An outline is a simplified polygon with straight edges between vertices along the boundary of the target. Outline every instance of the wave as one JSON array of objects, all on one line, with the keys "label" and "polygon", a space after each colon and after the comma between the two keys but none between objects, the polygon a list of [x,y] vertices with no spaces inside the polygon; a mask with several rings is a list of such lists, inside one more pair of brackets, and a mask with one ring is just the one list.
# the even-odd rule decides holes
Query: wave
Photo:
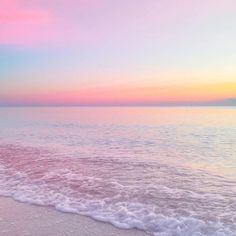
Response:
[{"label": "wave", "polygon": [[[8,145],[0,147],[0,195],[11,197],[18,201],[45,206],[52,206],[62,212],[75,213],[88,216],[96,220],[108,222],[119,228],[127,229],[136,228],[150,233],[156,236],[188,236],[192,235],[227,236],[236,236],[236,214],[235,193],[231,191],[231,196],[229,186],[218,186],[220,179],[213,189],[212,182],[208,185],[202,180],[190,179],[190,175],[179,169],[173,174],[173,170],[166,166],[158,166],[139,163],[128,163],[115,160],[106,160],[69,158],[43,149]],[[211,188],[204,192],[199,190],[199,182]]]}]

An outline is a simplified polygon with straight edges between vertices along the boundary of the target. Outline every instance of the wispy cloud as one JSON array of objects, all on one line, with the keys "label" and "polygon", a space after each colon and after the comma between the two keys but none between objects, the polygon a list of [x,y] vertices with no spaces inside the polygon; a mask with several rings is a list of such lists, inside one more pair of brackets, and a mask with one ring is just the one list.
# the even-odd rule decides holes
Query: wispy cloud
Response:
[{"label": "wispy cloud", "polygon": [[30,8],[22,4],[21,5],[19,1],[15,0],[2,0],[0,4],[1,4],[0,13],[0,23],[3,28],[3,24],[6,24],[5,27],[9,26],[10,28],[11,24],[23,24],[25,23],[30,24],[45,24],[50,22],[52,17],[50,13],[47,10],[38,8]]},{"label": "wispy cloud", "polygon": [[152,37],[155,41],[170,39],[174,35],[178,36],[179,32],[184,27],[198,24],[208,18],[213,16],[217,17],[227,12],[231,12],[236,6],[235,1],[228,0],[224,1],[214,1],[210,0],[190,1],[183,0],[179,1],[153,0],[148,1],[144,0],[137,1],[133,0],[127,1],[122,0],[118,1],[102,0],[47,0],[33,1],[19,0],[1,0],[0,5],[0,44],[12,44],[25,46],[47,44],[51,45],[76,43],[85,41],[92,43],[95,41],[108,43],[123,41],[137,41],[146,39],[152,42]]}]

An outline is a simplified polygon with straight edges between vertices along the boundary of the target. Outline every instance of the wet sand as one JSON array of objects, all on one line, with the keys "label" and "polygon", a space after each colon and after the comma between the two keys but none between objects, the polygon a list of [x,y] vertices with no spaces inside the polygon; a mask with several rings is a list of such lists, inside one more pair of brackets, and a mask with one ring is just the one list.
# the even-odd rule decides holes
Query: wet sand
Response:
[{"label": "wet sand", "polygon": [[63,213],[56,210],[54,208],[37,206],[25,203],[21,203],[17,202],[10,198],[0,197],[0,235],[5,236],[47,236],[51,235],[56,236],[125,236],[123,235],[131,236],[147,236],[148,234],[144,232],[137,230],[124,230],[116,228],[110,224],[96,221],[87,217],[74,214],[67,213]]}]

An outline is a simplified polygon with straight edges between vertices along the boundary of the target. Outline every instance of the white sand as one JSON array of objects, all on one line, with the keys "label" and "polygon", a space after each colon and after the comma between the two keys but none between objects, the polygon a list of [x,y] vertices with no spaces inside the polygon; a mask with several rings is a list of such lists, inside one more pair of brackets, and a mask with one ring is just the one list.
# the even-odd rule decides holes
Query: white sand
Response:
[{"label": "white sand", "polygon": [[95,221],[87,217],[81,216],[75,214],[63,213],[59,212],[52,208],[48,207],[43,207],[31,205],[24,203],[20,203],[13,200],[9,198],[4,198],[0,197],[0,236],[121,236],[125,235],[130,236],[147,236],[148,234],[144,232],[137,230],[123,230],[116,228],[109,224],[101,222]]}]

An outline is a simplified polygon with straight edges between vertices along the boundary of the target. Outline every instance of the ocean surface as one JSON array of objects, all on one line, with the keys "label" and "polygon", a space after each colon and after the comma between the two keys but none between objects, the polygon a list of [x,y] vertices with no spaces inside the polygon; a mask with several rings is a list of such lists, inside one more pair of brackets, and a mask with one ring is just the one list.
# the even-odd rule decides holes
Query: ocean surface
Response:
[{"label": "ocean surface", "polygon": [[97,220],[107,222],[121,228],[137,228],[156,236],[236,236],[236,108],[224,107],[181,107],[177,108],[139,107],[106,107],[30,108],[0,108],[0,195],[11,197],[18,201],[53,207],[62,212],[71,212],[92,217]]}]

